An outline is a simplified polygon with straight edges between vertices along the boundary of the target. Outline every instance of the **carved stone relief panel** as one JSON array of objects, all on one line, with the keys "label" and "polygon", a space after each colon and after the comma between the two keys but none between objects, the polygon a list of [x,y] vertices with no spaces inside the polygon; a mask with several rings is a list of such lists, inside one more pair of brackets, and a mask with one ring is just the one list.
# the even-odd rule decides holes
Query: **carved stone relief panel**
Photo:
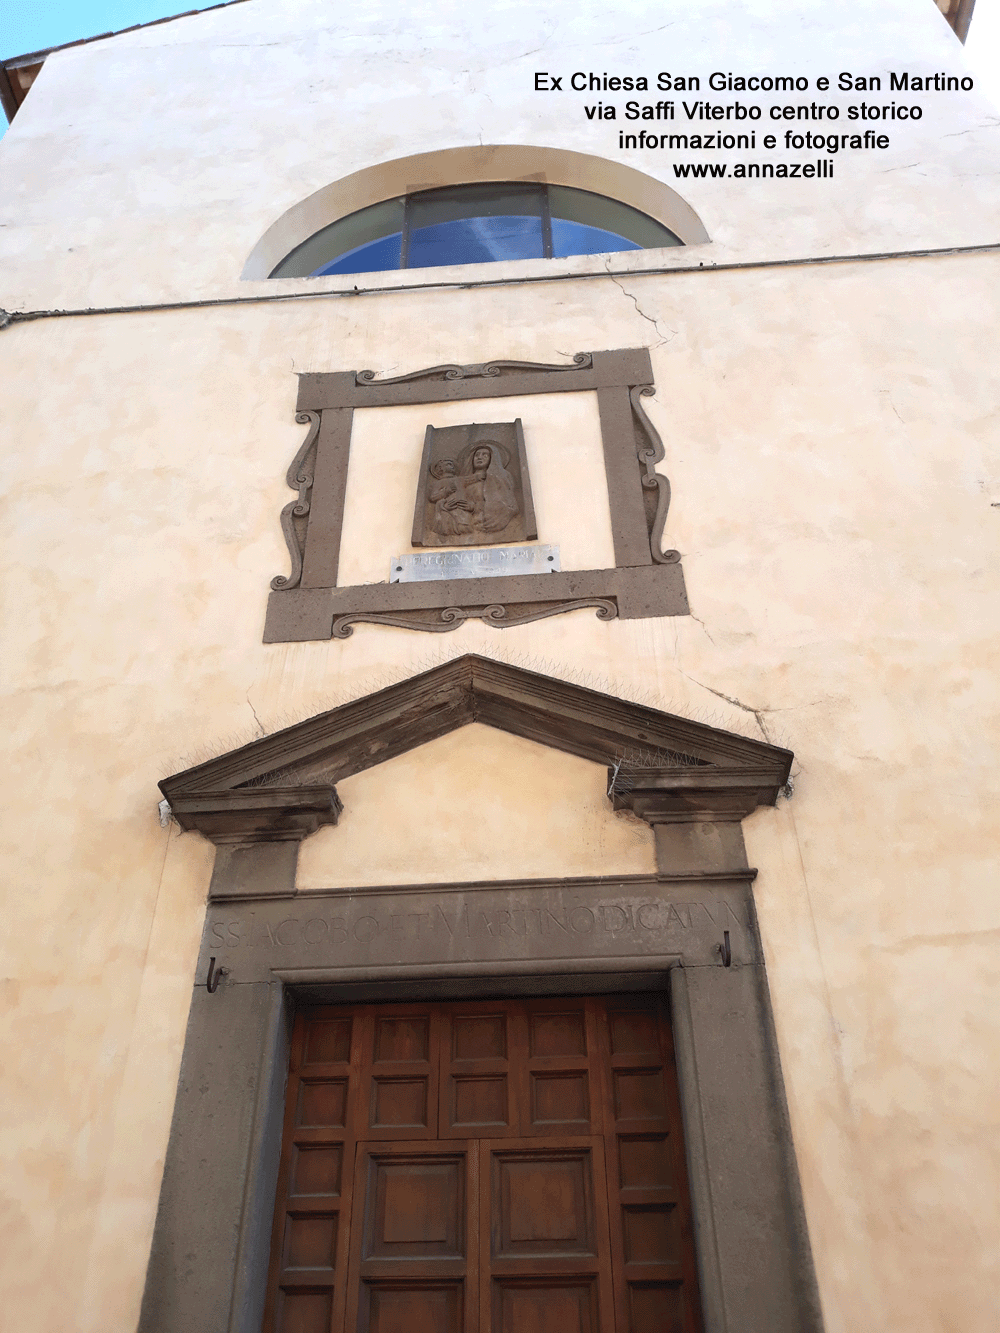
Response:
[{"label": "carved stone relief panel", "polygon": [[413,546],[485,545],[531,540],[537,536],[521,418],[512,422],[462,425],[439,428],[427,425],[416,500],[412,538]]}]

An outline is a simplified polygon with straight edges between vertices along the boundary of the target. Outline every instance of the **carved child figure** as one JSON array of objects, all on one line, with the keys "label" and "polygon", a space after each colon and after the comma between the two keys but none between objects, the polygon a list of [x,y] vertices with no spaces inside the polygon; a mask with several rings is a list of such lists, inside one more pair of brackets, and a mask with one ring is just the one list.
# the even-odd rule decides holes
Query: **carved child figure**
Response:
[{"label": "carved child figure", "polygon": [[442,536],[452,536],[467,533],[472,530],[473,506],[465,497],[463,479],[458,476],[456,462],[449,458],[439,460],[431,466],[430,471],[434,480],[428,484],[427,497],[434,506],[433,531]]}]

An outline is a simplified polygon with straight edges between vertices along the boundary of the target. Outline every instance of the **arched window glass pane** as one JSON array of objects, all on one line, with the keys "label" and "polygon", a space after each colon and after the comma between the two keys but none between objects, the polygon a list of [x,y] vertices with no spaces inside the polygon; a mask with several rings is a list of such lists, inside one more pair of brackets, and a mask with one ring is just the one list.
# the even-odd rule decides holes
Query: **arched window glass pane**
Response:
[{"label": "arched window glass pane", "polygon": [[544,256],[542,219],[544,196],[540,185],[483,184],[428,191],[409,197],[407,268],[431,267],[459,263],[480,263],[511,259],[540,258]]},{"label": "arched window glass pane", "polygon": [[348,274],[394,270],[401,267],[402,232],[398,231],[389,236],[360,245],[314,271],[310,276],[323,276],[337,274]]},{"label": "arched window glass pane", "polygon": [[273,270],[272,277],[320,276],[601,253],[608,253],[681,244],[681,240],[660,223],[633,207],[592,192],[541,183],[502,182],[466,185],[416,192],[362,209],[326,227],[303,243]]},{"label": "arched window glass pane", "polygon": [[[271,277],[300,277],[334,273],[368,272],[400,267],[399,240],[403,229],[405,197],[397,197],[360,210],[340,219],[316,233],[293,251],[272,271]],[[396,241],[395,251],[391,245],[385,250],[376,250],[369,256],[363,253],[371,241],[380,245],[394,237]]]},{"label": "arched window glass pane", "polygon": [[540,219],[536,219],[507,215],[461,219],[411,230],[407,268],[419,268],[468,263],[486,263],[510,259],[543,258],[543,245]]},{"label": "arched window glass pane", "polygon": [[587,233],[598,230],[607,234],[609,241],[602,249],[609,251],[682,245],[678,237],[657,221],[636,209],[619,201],[591,192],[563,186],[552,185],[547,188],[553,226],[553,255],[560,256],[582,253],[600,253],[597,249],[556,248],[556,219],[581,225],[586,230],[576,231],[560,228],[562,243],[571,246],[575,237],[582,243],[588,240]]},{"label": "arched window glass pane", "polygon": [[575,255],[609,253],[640,249],[640,245],[612,232],[583,224],[552,217],[552,230],[553,257],[562,257]]}]

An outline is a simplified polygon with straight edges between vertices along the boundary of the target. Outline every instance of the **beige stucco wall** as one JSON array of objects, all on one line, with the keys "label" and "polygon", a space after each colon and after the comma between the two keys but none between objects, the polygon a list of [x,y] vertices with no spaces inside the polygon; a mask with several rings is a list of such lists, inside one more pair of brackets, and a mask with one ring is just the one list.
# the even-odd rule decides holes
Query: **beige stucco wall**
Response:
[{"label": "beige stucco wall", "polygon": [[[607,800],[607,769],[475,722],[337,785],[346,809],[338,827],[321,830],[302,847],[296,881],[299,891],[378,884],[404,884],[591,875],[599,865],[608,875],[655,873],[652,829],[628,813],[615,814]],[[372,848],[378,846],[377,868],[373,879]]]},{"label": "beige stucco wall", "polygon": [[[1000,260],[990,254],[378,295],[353,299],[43,321],[2,330],[5,722],[0,1140],[0,1309],[24,1333],[131,1330],[138,1311],[211,861],[208,844],[158,825],[156,780],[189,764],[465,652],[481,652],[793,748],[795,795],[746,825],[805,1200],[829,1333],[992,1333],[996,1323],[1000,1034],[995,877],[998,724],[995,650],[1000,469],[996,356]],[[61,55],[46,68],[0,150],[4,216],[0,307],[62,306],[239,293],[242,260],[276,213],[324,183],[373,160],[478,137],[538,138],[596,152],[594,133],[522,96],[517,80],[540,36],[570,69],[592,48],[609,71],[636,46],[648,68],[785,58],[809,71],[822,39],[841,56],[962,64],[934,7],[892,0],[847,20],[824,5],[696,6],[658,38],[659,8],[623,26],[606,13],[523,16],[516,47],[477,27],[478,64],[457,67],[474,38],[453,14],[411,9],[379,78],[352,93],[354,135],[335,133],[348,91],[344,63],[377,41],[379,14],[354,20],[352,57],[327,5],[250,3]],[[295,371],[374,367],[385,373],[499,356],[552,362],[581,349],[650,345],[658,392],[647,408],[664,436],[673,495],[666,540],[682,552],[691,617],[601,624],[587,610],[500,632],[476,623],[439,636],[362,625],[346,642],[261,645],[268,580],[288,566],[276,516],[290,497],[283,474],[303,435],[294,421]],[[345,820],[303,848],[299,886],[648,869],[649,835],[601,805],[602,769],[474,726],[343,783]],[[916,168],[858,167],[835,192],[777,184],[737,195],[701,182],[688,193],[722,254],[751,260],[995,239],[996,135],[972,103],[936,118]],[[379,578],[408,528],[406,485],[392,483],[398,531],[386,526],[383,487],[357,489],[347,552],[365,577]],[[552,492],[552,524],[585,564],[609,539],[591,483]],[[591,397],[567,395],[537,419],[555,457],[578,437],[582,468],[596,472]],[[528,794],[553,780],[578,798],[556,811],[534,809]],[[354,442],[376,465],[383,438],[373,412]],[[425,409],[397,429],[400,450],[420,450]]]}]

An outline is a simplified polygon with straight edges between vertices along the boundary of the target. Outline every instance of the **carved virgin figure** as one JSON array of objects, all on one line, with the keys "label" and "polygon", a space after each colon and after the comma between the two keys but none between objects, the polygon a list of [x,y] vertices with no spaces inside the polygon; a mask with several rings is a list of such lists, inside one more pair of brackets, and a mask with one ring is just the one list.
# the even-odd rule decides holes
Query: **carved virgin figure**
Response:
[{"label": "carved virgin figure", "polygon": [[417,546],[485,545],[534,539],[536,532],[521,421],[506,423],[477,424],[443,428],[427,427],[415,512],[412,542]]},{"label": "carved virgin figure", "polygon": [[513,480],[506,468],[500,446],[494,441],[483,441],[473,448],[463,473],[464,498],[471,514],[473,530],[484,533],[499,533],[505,529],[520,509]]}]

